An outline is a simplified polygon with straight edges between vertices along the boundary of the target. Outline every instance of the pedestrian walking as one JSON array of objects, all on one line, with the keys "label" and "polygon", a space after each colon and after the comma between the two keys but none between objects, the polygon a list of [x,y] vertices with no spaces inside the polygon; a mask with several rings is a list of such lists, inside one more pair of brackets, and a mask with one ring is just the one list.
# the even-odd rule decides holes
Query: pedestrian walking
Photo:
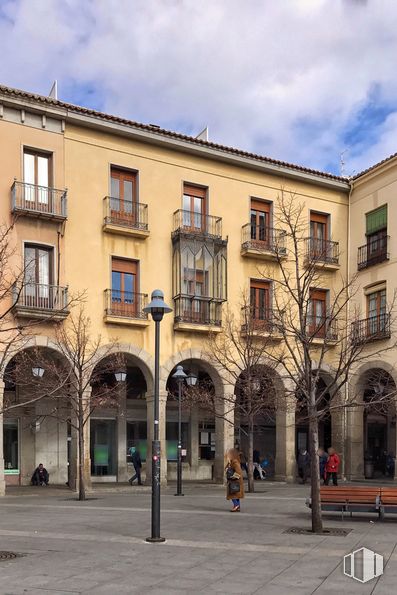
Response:
[{"label": "pedestrian walking", "polygon": [[254,449],[253,454],[253,458],[254,476],[255,479],[255,469],[261,480],[265,480],[266,476],[266,473],[263,468],[261,464],[260,457],[260,451]]},{"label": "pedestrian walking", "polygon": [[136,448],[137,447],[132,447],[129,449],[129,453],[131,457],[132,463],[134,467],[135,473],[129,480],[130,485],[132,485],[133,481],[138,480],[138,485],[142,485],[141,476],[141,471],[142,465],[141,458],[139,452]]},{"label": "pedestrian walking", "polygon": [[297,460],[298,474],[302,481],[303,486],[305,484],[309,475],[310,462],[310,458],[309,454],[306,449],[300,449]]},{"label": "pedestrian walking", "polygon": [[339,469],[340,459],[334,448],[330,447],[328,450],[328,454],[329,456],[326,465],[326,475],[324,483],[327,486],[331,477],[333,482],[334,487],[338,485],[337,478],[338,471]]},{"label": "pedestrian walking", "polygon": [[242,473],[238,450],[234,449],[230,449],[227,453],[227,461],[225,471],[226,471],[227,487],[226,496],[227,500],[232,500],[233,506],[230,512],[240,512],[240,499],[244,498],[244,489]]},{"label": "pedestrian walking", "polygon": [[323,448],[319,448],[317,453],[319,458],[319,463],[320,481],[321,479],[325,481],[326,467],[327,459],[328,461],[328,456],[325,452]]}]

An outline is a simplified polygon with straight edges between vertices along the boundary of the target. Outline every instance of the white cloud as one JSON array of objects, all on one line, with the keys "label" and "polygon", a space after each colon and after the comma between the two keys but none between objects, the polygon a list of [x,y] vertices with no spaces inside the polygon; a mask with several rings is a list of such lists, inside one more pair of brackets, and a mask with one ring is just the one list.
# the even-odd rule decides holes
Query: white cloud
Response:
[{"label": "white cloud", "polygon": [[[58,79],[62,99],[73,100],[61,90],[90,86],[101,91],[103,109],[141,121],[156,123],[189,132],[197,132],[207,123],[210,128],[211,139],[279,158],[322,168],[338,161],[338,155],[345,147],[344,136],[375,86],[379,89],[378,98],[397,108],[397,82],[395,74],[397,3],[393,0],[288,0],[277,2],[271,0],[213,0],[209,2],[194,0],[75,0],[5,0],[0,13],[0,42],[3,56],[8,58],[0,63],[0,79],[3,83],[43,93],[48,91],[54,78]],[[392,114],[380,125],[376,149],[363,145],[351,164],[347,155],[347,169],[361,169],[372,156],[381,157],[389,152],[394,136],[395,118]]]}]

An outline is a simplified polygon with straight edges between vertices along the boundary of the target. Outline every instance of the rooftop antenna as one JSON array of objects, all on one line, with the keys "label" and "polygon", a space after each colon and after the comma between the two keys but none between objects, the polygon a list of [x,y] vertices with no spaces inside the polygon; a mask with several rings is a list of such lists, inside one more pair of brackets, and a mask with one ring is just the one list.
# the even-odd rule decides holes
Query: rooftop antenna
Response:
[{"label": "rooftop antenna", "polygon": [[346,171],[345,167],[346,163],[344,157],[345,153],[349,151],[349,147],[340,153],[340,175],[343,176],[345,175]]},{"label": "rooftop antenna", "polygon": [[48,96],[53,99],[57,100],[58,98],[58,87],[57,80],[54,80],[54,81]]},{"label": "rooftop antenna", "polygon": [[206,141],[208,142],[209,138],[209,134],[208,127],[207,125],[196,137],[196,139]]}]

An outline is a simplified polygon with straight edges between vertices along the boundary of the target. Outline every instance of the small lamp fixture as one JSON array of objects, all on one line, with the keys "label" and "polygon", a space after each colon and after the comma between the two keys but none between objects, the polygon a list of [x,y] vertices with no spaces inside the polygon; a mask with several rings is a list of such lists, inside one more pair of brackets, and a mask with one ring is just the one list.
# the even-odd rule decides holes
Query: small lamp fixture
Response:
[{"label": "small lamp fixture", "polygon": [[126,373],[124,370],[119,370],[114,373],[116,381],[119,382],[125,382],[127,374]]},{"label": "small lamp fixture", "polygon": [[191,373],[189,373],[186,378],[186,383],[187,381],[188,386],[194,386],[197,384],[198,378],[195,374]]},{"label": "small lamp fixture", "polygon": [[39,366],[34,366],[36,367],[32,367],[32,373],[34,377],[38,378],[42,378],[44,374],[45,371],[44,368],[43,368]]},{"label": "small lamp fixture", "polygon": [[188,378],[188,377],[184,371],[182,365],[178,365],[175,372],[172,376],[172,378],[178,382],[182,382],[186,379]]},{"label": "small lamp fixture", "polygon": [[161,290],[157,289],[152,292],[151,297],[151,302],[142,310],[146,313],[151,313],[152,317],[155,322],[160,322],[163,318],[164,314],[171,312],[172,310],[164,301],[164,294]]}]

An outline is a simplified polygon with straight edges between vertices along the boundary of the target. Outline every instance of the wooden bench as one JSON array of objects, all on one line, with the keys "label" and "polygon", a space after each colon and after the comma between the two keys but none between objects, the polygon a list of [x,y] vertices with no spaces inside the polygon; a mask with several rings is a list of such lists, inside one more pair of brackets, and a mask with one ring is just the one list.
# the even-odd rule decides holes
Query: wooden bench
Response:
[{"label": "wooden bench", "polygon": [[[340,511],[343,519],[345,512],[350,512],[351,517],[353,512],[368,512],[380,514],[380,501],[381,487],[351,486],[320,486],[321,509],[327,511]],[[311,500],[306,503],[311,509]]]},{"label": "wooden bench", "polygon": [[383,519],[385,515],[385,513],[389,512],[393,513],[397,513],[397,487],[380,487],[380,504],[379,508],[380,512],[380,518]]}]

